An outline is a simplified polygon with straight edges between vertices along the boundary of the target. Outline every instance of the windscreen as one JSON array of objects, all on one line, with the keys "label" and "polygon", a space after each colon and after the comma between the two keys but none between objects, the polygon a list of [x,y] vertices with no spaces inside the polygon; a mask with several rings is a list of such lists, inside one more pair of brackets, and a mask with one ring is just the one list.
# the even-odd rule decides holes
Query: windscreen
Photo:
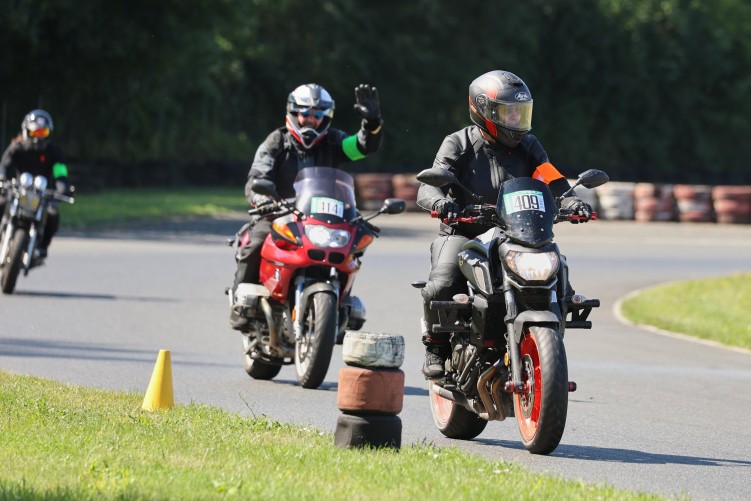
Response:
[{"label": "windscreen", "polygon": [[298,174],[293,185],[296,192],[296,207],[305,214],[316,219],[330,223],[338,223],[354,219],[356,215],[356,208],[353,177],[343,171],[328,167],[308,167],[301,170]]},{"label": "windscreen", "polygon": [[553,239],[553,226],[555,217],[557,213],[557,206],[548,186],[543,182],[533,178],[516,178],[504,182],[499,193],[497,204],[497,209],[499,216],[503,222],[508,236],[515,241],[533,247],[538,247],[547,243]]}]

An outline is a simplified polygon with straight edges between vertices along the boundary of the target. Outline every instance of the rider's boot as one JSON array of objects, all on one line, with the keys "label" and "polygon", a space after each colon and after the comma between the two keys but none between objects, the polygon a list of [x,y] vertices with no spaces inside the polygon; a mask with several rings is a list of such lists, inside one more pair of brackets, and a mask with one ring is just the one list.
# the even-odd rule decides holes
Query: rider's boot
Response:
[{"label": "rider's boot", "polygon": [[426,338],[422,340],[426,347],[425,352],[425,361],[422,371],[426,379],[434,380],[443,378],[445,374],[445,365],[446,361],[450,355],[451,351],[450,343],[447,341],[434,342]]}]

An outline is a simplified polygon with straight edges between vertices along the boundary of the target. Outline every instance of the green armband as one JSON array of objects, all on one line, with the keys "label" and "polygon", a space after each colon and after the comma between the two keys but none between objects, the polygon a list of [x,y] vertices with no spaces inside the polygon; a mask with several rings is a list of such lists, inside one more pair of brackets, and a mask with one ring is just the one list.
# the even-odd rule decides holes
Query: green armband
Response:
[{"label": "green armband", "polygon": [[362,154],[357,147],[357,135],[353,135],[345,138],[342,142],[342,148],[346,156],[352,161],[357,160],[364,158],[366,155]]},{"label": "green armband", "polygon": [[63,177],[68,177],[68,170],[66,165],[58,162],[53,165],[53,177],[56,179]]}]

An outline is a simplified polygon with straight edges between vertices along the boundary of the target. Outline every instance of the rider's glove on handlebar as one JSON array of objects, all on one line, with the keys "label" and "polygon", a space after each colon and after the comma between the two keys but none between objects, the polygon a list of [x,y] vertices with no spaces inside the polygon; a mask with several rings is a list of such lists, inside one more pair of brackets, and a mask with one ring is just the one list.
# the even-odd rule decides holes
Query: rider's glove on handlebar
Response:
[{"label": "rider's glove on handlebar", "polygon": [[382,124],[379,98],[377,88],[366,84],[361,84],[355,88],[355,95],[356,101],[354,105],[354,110],[364,119],[363,127],[369,131],[376,131]]},{"label": "rider's glove on handlebar", "polygon": [[454,219],[458,216],[460,209],[458,205],[454,201],[447,199],[440,199],[434,203],[433,210],[437,212],[439,219]]},{"label": "rider's glove on handlebar", "polygon": [[582,222],[588,221],[592,216],[592,207],[588,204],[580,199],[574,196],[564,198],[561,203],[561,208],[572,212],[587,219]]},{"label": "rider's glove on handlebar", "polygon": [[251,199],[251,203],[253,207],[257,207],[265,204],[274,200],[270,197],[266,195],[257,194],[253,194]]}]

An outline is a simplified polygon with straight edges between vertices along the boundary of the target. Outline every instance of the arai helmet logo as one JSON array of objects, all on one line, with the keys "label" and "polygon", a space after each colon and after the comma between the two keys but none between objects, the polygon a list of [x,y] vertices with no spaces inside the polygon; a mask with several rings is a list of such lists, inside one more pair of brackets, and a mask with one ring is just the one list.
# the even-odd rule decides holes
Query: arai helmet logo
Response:
[{"label": "arai helmet logo", "polygon": [[518,101],[526,101],[531,100],[526,92],[520,92],[515,95],[515,99]]}]

